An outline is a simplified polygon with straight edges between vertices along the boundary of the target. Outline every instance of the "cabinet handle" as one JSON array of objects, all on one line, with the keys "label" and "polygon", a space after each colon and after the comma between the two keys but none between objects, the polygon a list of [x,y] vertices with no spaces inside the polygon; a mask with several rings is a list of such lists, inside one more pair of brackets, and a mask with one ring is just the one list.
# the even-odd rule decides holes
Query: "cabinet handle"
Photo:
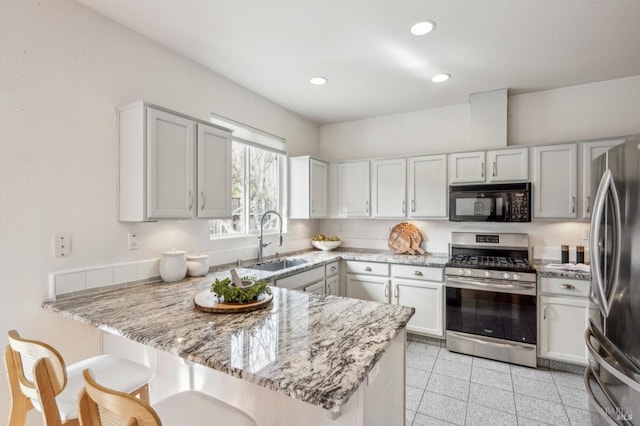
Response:
[{"label": "cabinet handle", "polygon": [[402,203],[402,213],[404,216],[405,212],[405,200],[403,200]]},{"label": "cabinet handle", "polygon": [[365,268],[364,266],[364,271],[370,272],[371,270],[372,272],[372,268],[368,266],[366,266]]},{"label": "cabinet handle", "polygon": [[397,284],[394,288],[394,298],[398,299],[399,295],[399,288]]},{"label": "cabinet handle", "polygon": [[331,285],[326,285],[327,289],[327,294],[331,295],[332,294],[331,289]]},{"label": "cabinet handle", "polygon": [[337,267],[335,266],[333,266],[330,268],[332,272],[335,272],[337,269]]},{"label": "cabinet handle", "polygon": [[574,290],[575,288],[575,286],[571,284],[561,284],[560,287],[561,289]]},{"label": "cabinet handle", "polygon": [[574,213],[575,213],[575,205],[576,197],[574,196],[572,196],[572,205],[571,212]]},{"label": "cabinet handle", "polygon": [[590,213],[590,196],[587,196],[586,207],[586,212],[589,213]]},{"label": "cabinet handle", "polygon": [[481,162],[481,177],[485,178],[483,177],[485,177],[484,174],[484,162]]},{"label": "cabinet handle", "polygon": [[420,271],[416,270],[415,272],[414,270],[414,275],[418,276],[422,276],[424,274]]},{"label": "cabinet handle", "polygon": [[201,191],[201,193],[200,193],[202,201],[201,210],[204,210],[205,205],[206,201],[206,199],[204,194],[205,193]]},{"label": "cabinet handle", "polygon": [[492,168],[493,170],[492,176],[495,177],[497,176],[497,168],[496,163],[494,160]]},{"label": "cabinet handle", "polygon": [[411,201],[411,211],[414,212],[415,212],[415,201],[413,198]]},{"label": "cabinet handle", "polygon": [[546,320],[546,308],[547,304],[545,303],[543,306],[543,319]]},{"label": "cabinet handle", "polygon": [[188,210],[192,210],[193,204],[193,197],[192,192],[193,191],[189,190],[188,195],[189,201]]},{"label": "cabinet handle", "polygon": [[389,283],[386,283],[385,285],[384,296],[387,297],[389,296]]},{"label": "cabinet handle", "polygon": [[369,213],[369,202],[367,199],[366,204],[366,213]]}]

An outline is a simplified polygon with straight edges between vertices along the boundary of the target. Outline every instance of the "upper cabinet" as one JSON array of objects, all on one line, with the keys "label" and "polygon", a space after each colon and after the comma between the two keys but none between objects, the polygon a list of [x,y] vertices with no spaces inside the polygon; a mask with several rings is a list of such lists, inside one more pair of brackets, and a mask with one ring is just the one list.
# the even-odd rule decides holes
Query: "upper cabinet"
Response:
[{"label": "upper cabinet", "polygon": [[230,133],[209,125],[197,123],[197,177],[198,199],[197,216],[203,218],[223,218],[232,216],[232,138]]},{"label": "upper cabinet", "polygon": [[485,169],[485,151],[479,151],[477,152],[458,153],[448,154],[449,171],[449,184],[478,183],[484,183],[486,178]]},{"label": "upper cabinet", "polygon": [[370,161],[356,161],[354,162],[337,163],[337,170],[338,202],[338,216],[343,217],[370,217]]},{"label": "upper cabinet", "polygon": [[624,142],[625,139],[612,139],[610,140],[585,142],[581,144],[582,148],[582,179],[581,204],[580,213],[581,217],[586,219],[591,217],[591,213],[593,205],[593,201],[591,175],[591,164],[594,159],[608,151],[611,148]]},{"label": "upper cabinet", "polygon": [[371,187],[371,213],[372,217],[385,218],[406,218],[406,161],[403,157],[402,159],[380,160],[373,160],[371,163],[372,172]]},{"label": "upper cabinet", "polygon": [[449,184],[461,184],[474,183],[528,181],[529,177],[528,168],[529,164],[528,155],[528,148],[511,148],[507,149],[449,154]]},{"label": "upper cabinet", "polygon": [[322,161],[317,160],[307,156],[289,158],[289,217],[297,219],[320,218],[327,217],[328,197],[327,199],[328,164]]},{"label": "upper cabinet", "polygon": [[509,149],[486,151],[486,169],[485,174],[487,182],[502,182],[527,181],[529,178],[528,168],[529,168],[528,148],[518,148],[514,149]]},{"label": "upper cabinet", "polygon": [[533,218],[577,218],[577,144],[564,144],[562,145],[555,145],[534,147],[532,151],[533,157]]},{"label": "upper cabinet", "polygon": [[408,190],[409,216],[413,218],[448,218],[447,207],[448,194],[447,179],[447,155],[432,155],[430,156],[413,157],[408,159]]},{"label": "upper cabinet", "polygon": [[[142,221],[162,219],[183,219],[196,217],[229,217],[231,213],[231,133],[180,114],[139,102],[119,110],[120,168],[119,195],[120,200],[119,211],[121,221]],[[198,159],[196,164],[196,141]]]}]

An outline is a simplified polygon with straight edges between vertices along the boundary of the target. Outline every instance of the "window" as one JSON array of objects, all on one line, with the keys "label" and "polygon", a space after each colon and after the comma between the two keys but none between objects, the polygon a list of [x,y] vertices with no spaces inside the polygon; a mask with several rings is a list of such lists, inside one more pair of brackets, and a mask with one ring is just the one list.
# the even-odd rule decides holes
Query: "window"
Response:
[{"label": "window", "polygon": [[[284,191],[282,183],[283,179],[285,157],[283,153],[266,146],[238,137],[238,133],[245,137],[252,134],[247,132],[247,128],[243,126],[245,133],[239,132],[228,122],[219,122],[212,118],[213,122],[234,130],[234,139],[232,145],[232,219],[210,220],[210,238],[214,239],[223,236],[245,236],[251,234],[256,234],[259,230],[261,218],[266,211],[273,210],[281,213],[283,202],[282,195]],[[279,225],[276,215],[270,215],[265,218],[263,229],[266,233],[278,231]],[[264,140],[264,133],[260,135]]]}]

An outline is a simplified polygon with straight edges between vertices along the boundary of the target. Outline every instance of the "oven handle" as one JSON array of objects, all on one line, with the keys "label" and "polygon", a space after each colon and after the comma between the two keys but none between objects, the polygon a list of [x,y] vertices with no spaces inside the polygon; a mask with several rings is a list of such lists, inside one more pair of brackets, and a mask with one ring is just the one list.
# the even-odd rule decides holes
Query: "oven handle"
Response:
[{"label": "oven handle", "polygon": [[506,347],[513,349],[523,350],[524,351],[535,351],[536,347],[517,345],[519,344],[506,343],[490,341],[487,341],[481,338],[471,337],[458,333],[454,331],[447,331],[447,334],[454,336],[457,338],[462,339],[469,340],[478,343],[486,345]]},{"label": "oven handle", "polygon": [[490,289],[504,292],[509,289],[527,290],[531,290],[535,291],[535,283],[526,283],[511,281],[480,281],[475,279],[465,278],[458,278],[446,277],[446,284],[454,284],[450,287],[468,288],[474,286],[480,287],[484,289]]}]

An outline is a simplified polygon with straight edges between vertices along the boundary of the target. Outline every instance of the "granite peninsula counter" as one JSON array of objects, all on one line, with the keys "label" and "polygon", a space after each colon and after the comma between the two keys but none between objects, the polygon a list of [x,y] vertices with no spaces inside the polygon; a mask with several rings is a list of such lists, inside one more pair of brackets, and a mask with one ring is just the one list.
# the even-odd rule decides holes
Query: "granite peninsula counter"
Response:
[{"label": "granite peninsula counter", "polygon": [[[175,283],[157,283],[133,286],[95,294],[87,294],[43,303],[44,308],[93,326],[117,336],[122,336],[175,358],[195,362],[196,374],[219,373],[212,379],[220,383],[211,393],[249,412],[261,424],[281,424],[282,419],[307,419],[306,424],[363,424],[365,418],[381,418],[370,424],[382,424],[390,419],[379,412],[385,408],[379,399],[398,393],[400,398],[390,424],[400,423],[404,415],[404,371],[405,327],[414,312],[413,308],[326,295],[322,295],[272,288],[273,300],[271,307],[250,313],[232,314],[215,314],[200,312],[194,308],[193,296],[209,287],[216,277],[228,275],[226,271],[211,274],[201,279],[193,279]],[[374,387],[388,386],[390,381],[394,389],[382,391]],[[207,387],[205,377],[196,388]],[[264,407],[278,407],[267,414]],[[189,373],[192,387],[194,370]]]}]

